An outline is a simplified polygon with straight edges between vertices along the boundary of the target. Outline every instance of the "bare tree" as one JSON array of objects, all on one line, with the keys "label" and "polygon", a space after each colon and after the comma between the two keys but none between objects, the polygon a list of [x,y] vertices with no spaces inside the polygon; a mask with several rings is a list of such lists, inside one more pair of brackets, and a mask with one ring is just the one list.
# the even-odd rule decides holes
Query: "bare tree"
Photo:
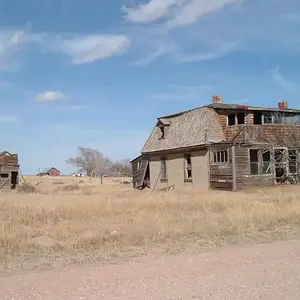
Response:
[{"label": "bare tree", "polygon": [[111,160],[103,155],[99,150],[83,147],[78,147],[78,151],[79,153],[77,156],[69,158],[66,162],[71,165],[75,167],[79,168],[85,172],[88,176],[97,177],[101,177],[101,184],[103,184],[103,176],[104,174],[112,165],[113,164]]}]

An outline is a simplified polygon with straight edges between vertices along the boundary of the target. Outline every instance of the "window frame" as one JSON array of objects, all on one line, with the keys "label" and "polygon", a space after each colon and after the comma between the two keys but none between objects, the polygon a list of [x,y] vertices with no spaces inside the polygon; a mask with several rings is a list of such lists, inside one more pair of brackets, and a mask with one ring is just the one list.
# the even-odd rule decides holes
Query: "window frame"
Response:
[{"label": "window frame", "polygon": [[[212,160],[211,164],[216,165],[228,164],[229,162],[229,149],[225,149],[227,150],[212,150]],[[216,157],[220,159],[215,159]]]},{"label": "window frame", "polygon": [[[160,158],[160,174],[161,182],[166,182],[168,181],[167,166],[167,157],[164,156]],[[164,175],[166,176],[163,176]]]},{"label": "window frame", "polygon": [[[239,112],[235,112],[227,114],[227,127],[236,126],[241,126],[246,125],[246,119],[247,115],[245,111],[237,111]],[[243,114],[244,116],[244,122],[239,124],[239,120],[238,115],[240,115]],[[232,116],[234,116],[234,124],[229,124],[229,118],[230,114]]]},{"label": "window frame", "polygon": [[[192,155],[190,153],[186,153],[185,155],[184,153],[184,181],[187,182],[192,182],[193,180],[192,162]],[[188,175],[188,174],[190,170],[191,174],[190,178]],[[189,156],[190,164],[188,164],[188,163],[188,158]]]},{"label": "window frame", "polygon": [[[267,176],[274,175],[274,168],[272,165],[272,157],[274,157],[274,149],[265,151],[263,153],[263,149],[259,148],[251,148],[249,149],[248,150],[248,156],[249,172],[251,177],[260,176]],[[251,151],[257,151],[257,162],[251,162]],[[270,160],[268,161],[264,161],[263,158],[263,154],[267,152],[271,153],[270,154]],[[258,174],[252,174],[252,164],[253,164],[256,163],[257,165]],[[269,167],[266,169],[270,171],[268,173],[264,173],[264,164],[267,163],[268,163]]]}]

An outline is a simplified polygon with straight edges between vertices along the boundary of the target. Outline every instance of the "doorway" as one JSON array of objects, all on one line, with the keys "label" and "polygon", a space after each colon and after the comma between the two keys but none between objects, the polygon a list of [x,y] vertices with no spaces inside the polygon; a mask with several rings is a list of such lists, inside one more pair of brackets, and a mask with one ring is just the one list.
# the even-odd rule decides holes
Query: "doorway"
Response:
[{"label": "doorway", "polygon": [[18,172],[11,172],[11,188],[14,189],[15,189],[18,183]]}]

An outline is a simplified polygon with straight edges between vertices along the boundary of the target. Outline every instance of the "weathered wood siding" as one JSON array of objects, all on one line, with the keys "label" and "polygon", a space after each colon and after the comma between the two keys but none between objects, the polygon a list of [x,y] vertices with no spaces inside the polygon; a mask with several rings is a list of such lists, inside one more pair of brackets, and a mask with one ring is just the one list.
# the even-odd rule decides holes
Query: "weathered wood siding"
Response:
[{"label": "weathered wood siding", "polygon": [[[233,177],[232,150],[232,146],[229,146],[221,144],[216,144],[211,147],[210,154],[210,186],[212,189],[233,190]],[[214,163],[213,158],[214,153],[218,151],[227,151],[228,153],[228,162],[226,163]]]},{"label": "weathered wood siding", "polygon": [[[145,173],[149,163],[147,159],[144,157],[142,157],[132,162],[133,183],[133,185],[134,188],[139,188],[143,186],[143,182]],[[137,167],[140,166],[139,168]]]}]

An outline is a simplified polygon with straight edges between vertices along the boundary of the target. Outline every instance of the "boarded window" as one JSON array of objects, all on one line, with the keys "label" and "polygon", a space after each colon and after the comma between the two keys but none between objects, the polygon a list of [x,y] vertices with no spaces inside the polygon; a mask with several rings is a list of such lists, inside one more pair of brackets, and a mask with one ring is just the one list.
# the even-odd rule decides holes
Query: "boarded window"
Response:
[{"label": "boarded window", "polygon": [[243,113],[238,113],[237,116],[237,123],[238,125],[242,125],[245,124],[245,113],[241,112]]},{"label": "boarded window", "polygon": [[138,161],[137,164],[137,170],[141,169],[141,161]]},{"label": "boarded window", "polygon": [[192,167],[191,156],[190,154],[186,154],[185,157],[185,179],[187,180],[191,180],[192,178]]},{"label": "boarded window", "polygon": [[167,180],[167,161],[165,157],[164,157],[162,158],[161,159],[161,179],[163,180]]},{"label": "boarded window", "polygon": [[235,118],[236,118],[235,114],[229,114],[228,117],[228,125],[230,126],[235,125]]},{"label": "boarded window", "polygon": [[289,173],[293,173],[293,174],[297,173],[297,150],[289,150],[288,152],[289,168]]},{"label": "boarded window", "polygon": [[258,154],[259,156],[259,150],[255,149],[250,149],[250,167],[251,175],[258,175],[259,173],[259,159]]},{"label": "boarded window", "polygon": [[227,151],[222,151],[214,152],[213,161],[215,163],[227,163],[228,161],[228,151],[226,150]]},{"label": "boarded window", "polygon": [[270,174],[272,172],[271,167],[271,153],[270,151],[266,151],[262,153],[262,174]]}]

